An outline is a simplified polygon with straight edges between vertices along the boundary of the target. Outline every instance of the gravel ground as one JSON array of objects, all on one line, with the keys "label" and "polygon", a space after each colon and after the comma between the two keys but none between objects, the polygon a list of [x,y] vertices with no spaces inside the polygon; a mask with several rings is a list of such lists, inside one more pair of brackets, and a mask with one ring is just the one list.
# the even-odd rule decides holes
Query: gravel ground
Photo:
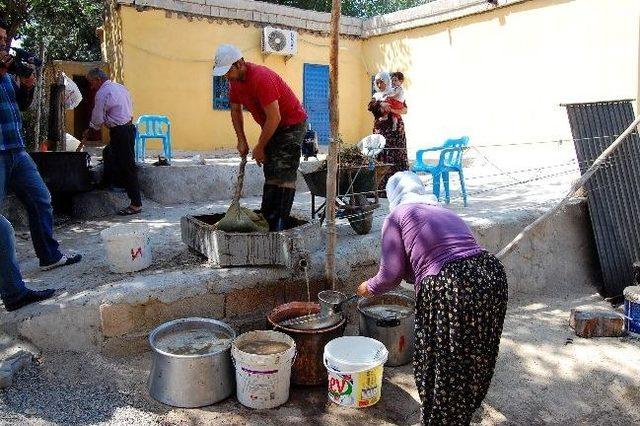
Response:
[{"label": "gravel ground", "polygon": [[[45,353],[40,362],[16,374],[13,387],[0,392],[0,425],[181,425],[281,425],[285,424],[342,425],[414,424],[418,421],[419,407],[411,365],[385,369],[382,399],[376,406],[361,410],[346,409],[328,402],[324,388],[292,388],[289,401],[277,409],[256,411],[243,408],[234,397],[203,409],[175,409],[156,402],[147,394],[146,383],[150,365],[151,353],[116,359],[97,354]],[[571,296],[557,294],[510,301],[495,374],[488,395],[473,421],[473,425],[527,425],[554,424],[568,425],[589,424],[626,426],[640,423],[640,366],[637,362],[640,351],[640,339],[630,338],[579,339],[567,325],[570,307],[593,303],[597,298],[590,289],[576,289]]]}]

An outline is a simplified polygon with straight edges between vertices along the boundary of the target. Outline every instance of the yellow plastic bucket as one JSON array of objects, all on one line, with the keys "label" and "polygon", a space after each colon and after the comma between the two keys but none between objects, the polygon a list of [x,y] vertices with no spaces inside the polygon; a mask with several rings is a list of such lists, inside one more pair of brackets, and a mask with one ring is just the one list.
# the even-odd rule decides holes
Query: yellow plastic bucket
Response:
[{"label": "yellow plastic bucket", "polygon": [[381,396],[383,373],[383,366],[388,357],[388,351],[382,343],[374,339],[360,336],[345,336],[332,340],[324,347],[324,363],[328,373],[328,398],[335,403],[345,407],[362,408],[372,406],[380,400]]}]

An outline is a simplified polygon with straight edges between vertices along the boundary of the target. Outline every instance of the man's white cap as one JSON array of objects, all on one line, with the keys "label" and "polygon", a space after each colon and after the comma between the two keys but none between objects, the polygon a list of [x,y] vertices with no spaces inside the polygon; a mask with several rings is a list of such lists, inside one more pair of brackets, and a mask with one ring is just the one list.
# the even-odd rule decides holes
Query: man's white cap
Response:
[{"label": "man's white cap", "polygon": [[232,65],[243,57],[242,52],[236,47],[232,45],[228,44],[223,44],[218,47],[215,55],[213,73],[214,76],[223,76],[228,72]]}]

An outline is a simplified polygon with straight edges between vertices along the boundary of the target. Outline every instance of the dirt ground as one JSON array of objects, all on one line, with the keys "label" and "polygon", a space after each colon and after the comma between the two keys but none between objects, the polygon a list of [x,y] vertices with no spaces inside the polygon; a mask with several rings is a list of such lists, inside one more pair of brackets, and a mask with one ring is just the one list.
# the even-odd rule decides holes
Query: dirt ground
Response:
[{"label": "dirt ground", "polygon": [[[277,409],[256,411],[245,408],[233,397],[221,403],[200,409],[175,409],[156,402],[147,393],[146,384],[151,358],[149,352],[134,357],[115,359],[93,354],[45,353],[39,363],[19,373],[12,387],[0,393],[0,424],[48,425],[53,424],[164,425],[276,425],[302,423],[315,425],[414,424],[419,421],[419,403],[410,365],[385,369],[382,400],[374,407],[360,410],[346,409],[328,402],[324,388],[291,388],[290,401]],[[583,339],[576,337],[567,324],[570,307],[592,302],[597,298],[586,288],[572,296],[544,295],[532,298],[511,300],[506,320],[499,358],[491,388],[482,408],[475,415],[474,424],[489,425],[582,424],[627,425],[640,423],[640,339],[624,338]]]}]

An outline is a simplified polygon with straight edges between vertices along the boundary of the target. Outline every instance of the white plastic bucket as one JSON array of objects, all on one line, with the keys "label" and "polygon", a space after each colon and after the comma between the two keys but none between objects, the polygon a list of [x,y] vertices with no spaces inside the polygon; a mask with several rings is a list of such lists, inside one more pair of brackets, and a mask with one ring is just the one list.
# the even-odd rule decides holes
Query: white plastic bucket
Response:
[{"label": "white plastic bucket", "polygon": [[[236,372],[236,390],[238,402],[247,407],[257,409],[267,409],[279,406],[287,402],[289,396],[291,373],[291,369],[296,357],[296,348],[295,341],[289,336],[283,333],[274,331],[251,331],[238,336],[232,344],[231,353]],[[290,346],[287,350],[273,355],[259,355],[245,352],[239,349],[243,344],[250,341],[268,341],[281,342]]]},{"label": "white plastic bucket", "polygon": [[101,231],[101,236],[104,243],[109,264],[109,268],[112,272],[119,273],[135,272],[149,267],[152,261],[151,245],[148,226],[144,224],[119,224]]},{"label": "white plastic bucket", "polygon": [[360,336],[347,336],[334,339],[325,346],[323,358],[328,372],[328,398],[335,403],[345,407],[362,408],[372,406],[380,400],[381,395],[383,372],[383,366],[388,357],[388,351],[383,343],[371,338]]}]

